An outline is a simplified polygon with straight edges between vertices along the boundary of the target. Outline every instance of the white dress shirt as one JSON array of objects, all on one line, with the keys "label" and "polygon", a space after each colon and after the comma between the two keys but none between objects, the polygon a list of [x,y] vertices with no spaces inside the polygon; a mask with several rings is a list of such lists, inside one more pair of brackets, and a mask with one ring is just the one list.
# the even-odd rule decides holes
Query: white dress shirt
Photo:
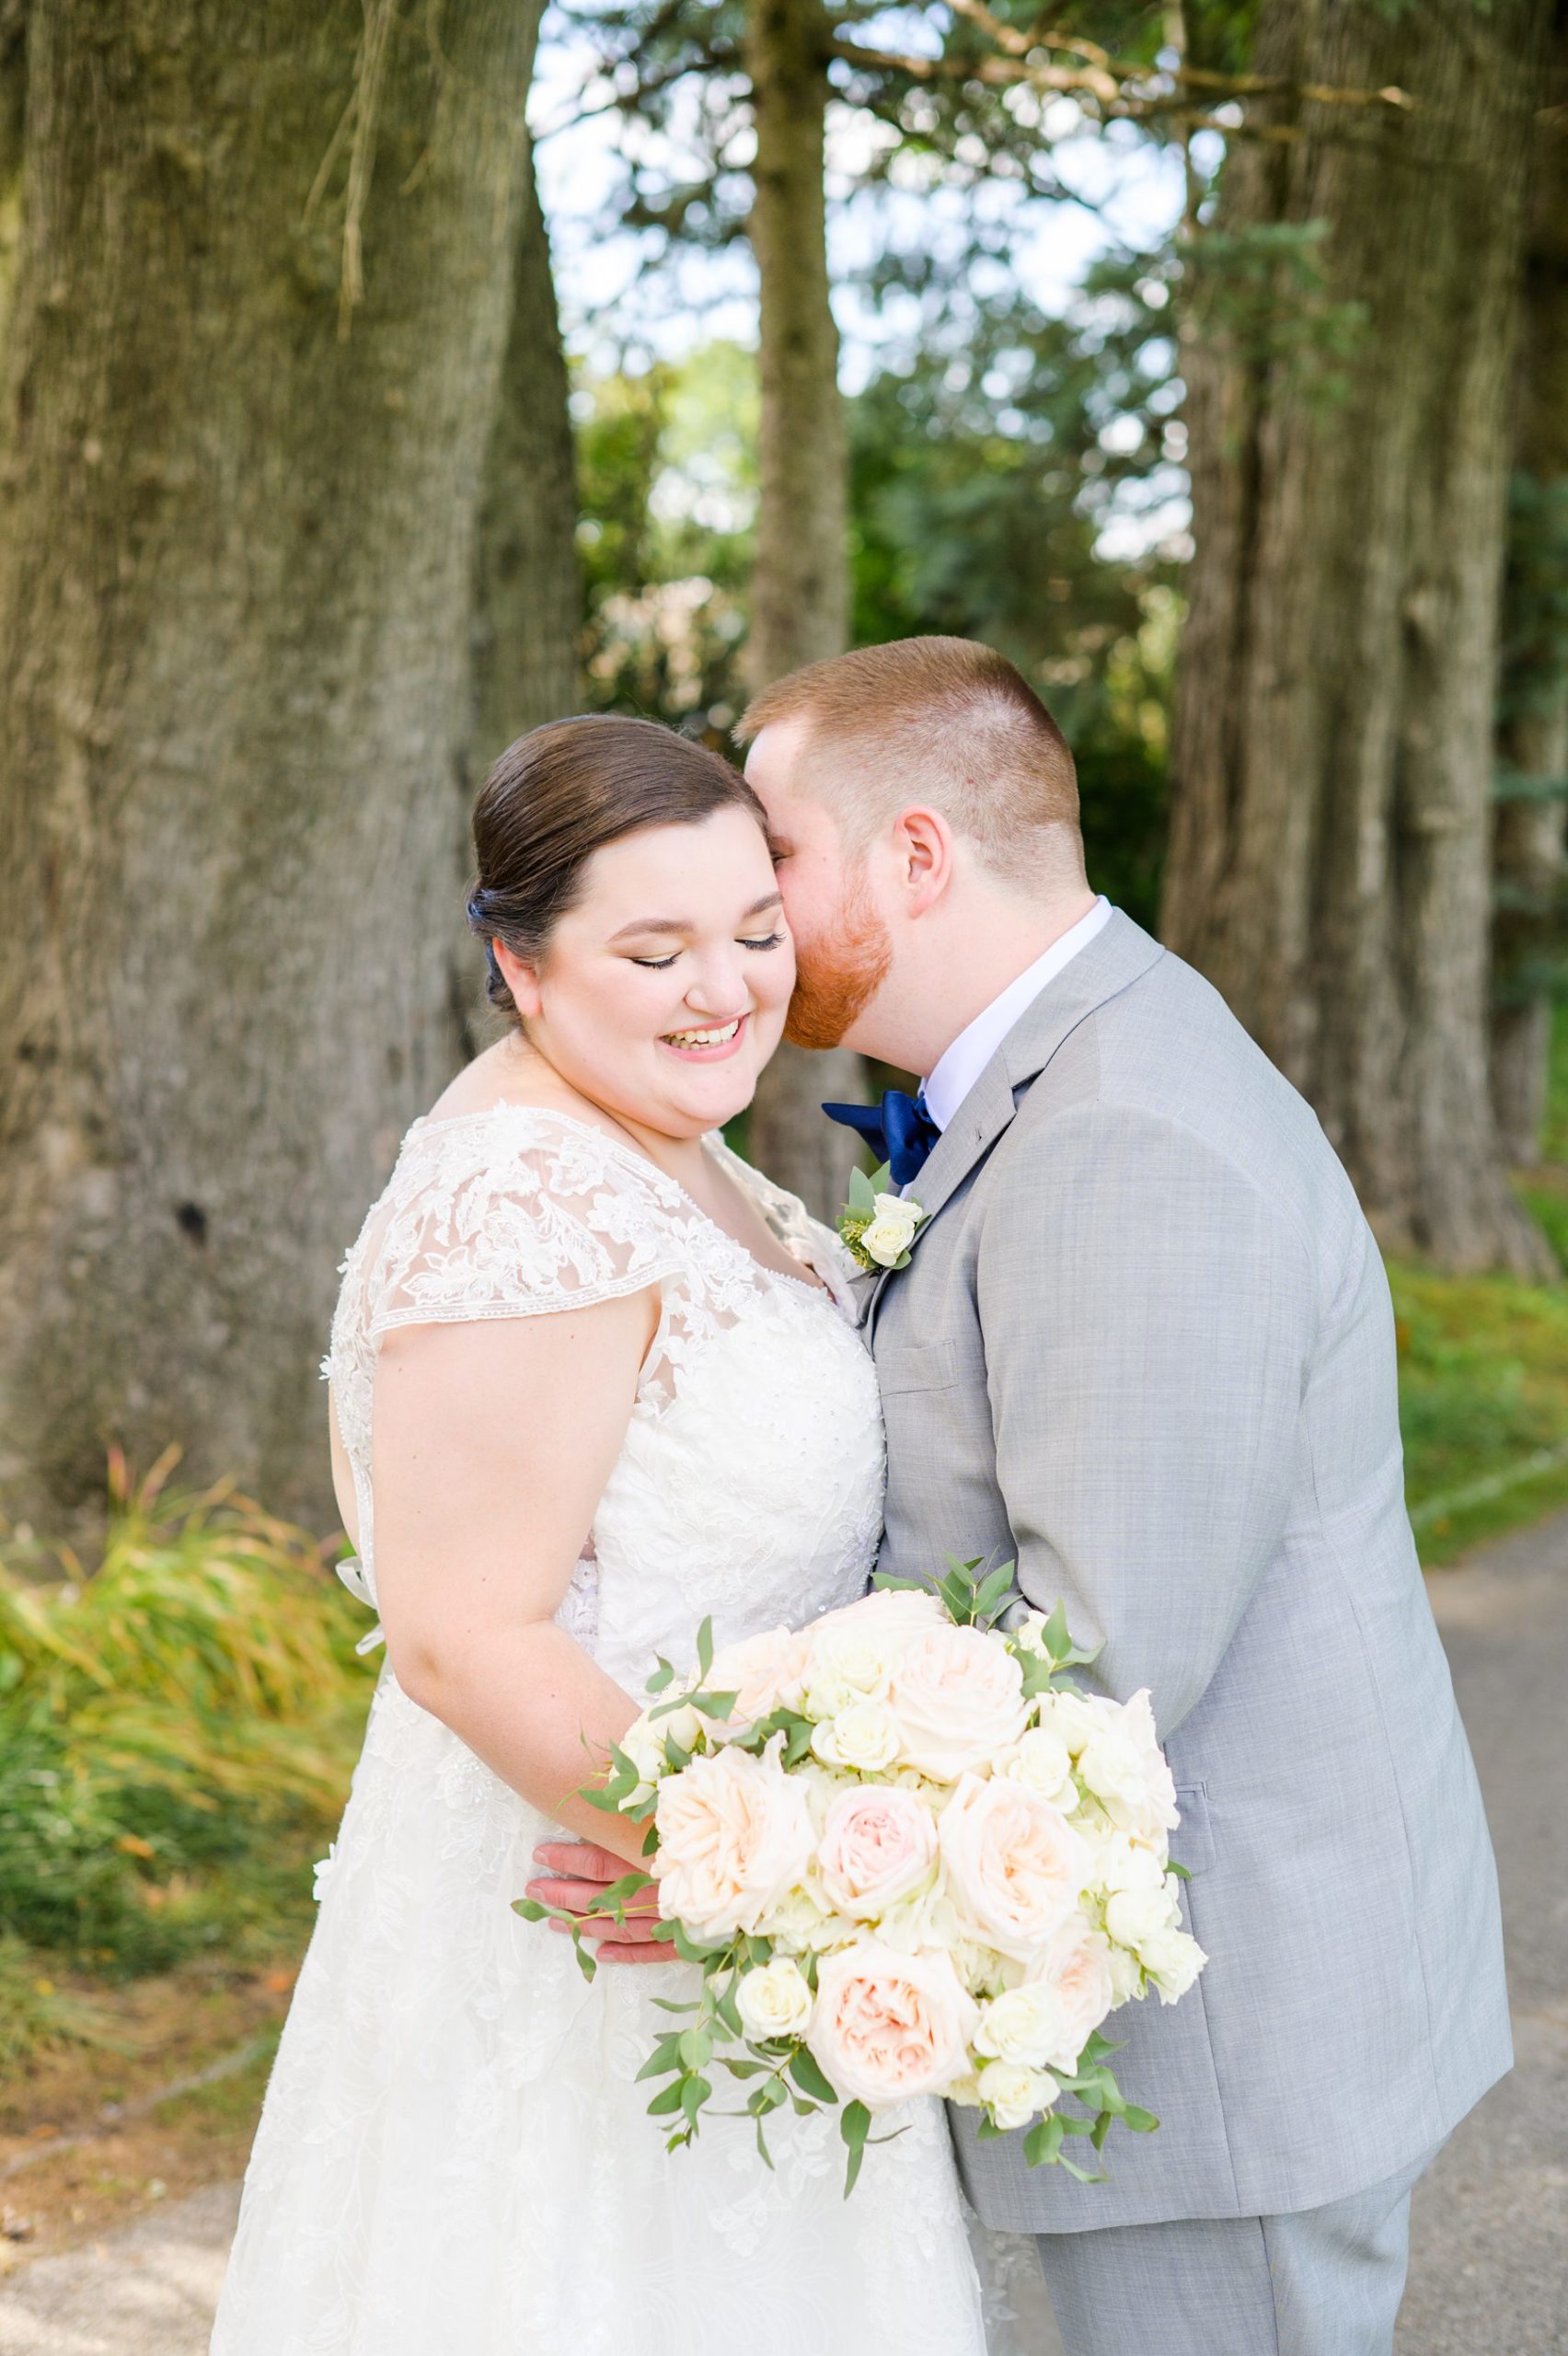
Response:
[{"label": "white dress shirt", "polygon": [[1113,910],[1102,895],[1092,909],[1018,976],[951,1042],[923,1085],[924,1101],[931,1120],[944,1131],[1004,1040],[1045,987],[1103,929]]}]

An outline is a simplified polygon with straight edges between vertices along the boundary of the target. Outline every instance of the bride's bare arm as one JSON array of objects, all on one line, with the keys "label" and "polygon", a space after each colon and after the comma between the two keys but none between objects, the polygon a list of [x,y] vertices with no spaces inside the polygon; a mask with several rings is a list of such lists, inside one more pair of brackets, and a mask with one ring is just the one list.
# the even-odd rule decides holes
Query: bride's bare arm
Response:
[{"label": "bride's bare arm", "polygon": [[409,1696],[448,1726],[500,1776],[553,1819],[638,1863],[642,1830],[570,1796],[605,1769],[608,1746],[633,1722],[640,1706],[552,1622],[624,1439],[656,1312],[652,1294],[645,1292],[575,1312],[405,1327],[385,1336],[376,1372],[374,1415],[375,1552],[377,1596],[393,1670]]}]

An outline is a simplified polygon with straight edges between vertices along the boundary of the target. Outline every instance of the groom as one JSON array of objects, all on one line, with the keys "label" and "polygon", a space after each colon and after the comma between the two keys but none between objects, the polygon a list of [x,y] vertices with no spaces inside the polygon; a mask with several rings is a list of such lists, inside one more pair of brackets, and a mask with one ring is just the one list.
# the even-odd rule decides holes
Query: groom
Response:
[{"label": "groom", "polygon": [[1164,2120],[1157,2135],[1113,2139],[1103,2184],[1024,2167],[1020,2137],[977,2142],[971,2112],[951,2114],[969,2198],[987,2224],[1036,2234],[1069,2356],[1387,2356],[1404,2279],[1410,2189],[1447,2133],[1511,2062],[1494,1872],[1481,1799],[1403,1509],[1392,1318],[1382,1265],[1348,1181],[1313,1115],[1201,978],[1088,888],[1071,756],[1046,710],[1014,668],[984,646],[931,637],[855,653],[797,672],[764,692],[744,717],[748,776],[767,809],[801,972],[790,1035],[813,1048],[844,1045],[926,1077],[920,1099],[886,1107],[896,1177],[927,1214],[908,1268],[878,1280],[866,1316],[888,1421],[889,1484],[882,1568],[913,1576],[951,1554],[1016,1557],[1022,1591],[1101,1650],[1090,1677],[1116,1698],[1149,1686],[1177,1785],[1191,1925],[1211,1959],[1194,1992],[1169,2011],[1151,1999],[1117,2015],[1122,2083]]}]

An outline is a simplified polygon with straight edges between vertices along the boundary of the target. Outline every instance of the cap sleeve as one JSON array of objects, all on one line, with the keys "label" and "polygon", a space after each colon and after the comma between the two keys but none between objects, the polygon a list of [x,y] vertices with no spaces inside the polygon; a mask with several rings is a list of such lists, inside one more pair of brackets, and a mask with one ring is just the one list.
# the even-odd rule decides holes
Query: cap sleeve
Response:
[{"label": "cap sleeve", "polygon": [[365,1331],[371,1341],[405,1325],[539,1315],[585,1308],[646,1288],[679,1269],[677,1190],[605,1136],[535,1108],[502,1108],[488,1116],[429,1126],[412,1134],[366,1254]]}]

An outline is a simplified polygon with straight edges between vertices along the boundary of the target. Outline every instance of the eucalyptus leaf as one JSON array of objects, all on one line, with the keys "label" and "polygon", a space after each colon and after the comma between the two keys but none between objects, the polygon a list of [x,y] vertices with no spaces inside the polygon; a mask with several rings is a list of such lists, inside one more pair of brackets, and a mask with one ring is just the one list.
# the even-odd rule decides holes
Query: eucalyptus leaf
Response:
[{"label": "eucalyptus leaf", "polygon": [[807,2048],[800,2046],[791,2055],[788,2066],[790,2076],[804,2094],[824,2104],[835,2107],[838,2101],[838,2095]]}]

